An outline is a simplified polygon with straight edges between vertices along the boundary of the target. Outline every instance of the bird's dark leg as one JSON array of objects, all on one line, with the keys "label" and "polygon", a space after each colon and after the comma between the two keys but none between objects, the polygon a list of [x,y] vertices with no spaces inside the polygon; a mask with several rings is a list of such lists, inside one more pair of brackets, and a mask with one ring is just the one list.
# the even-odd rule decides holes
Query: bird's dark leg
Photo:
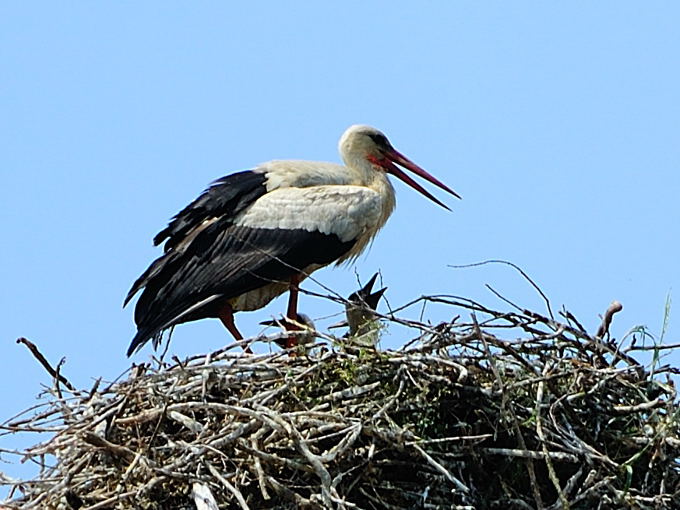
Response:
[{"label": "bird's dark leg", "polygon": [[[301,329],[296,324],[298,321],[297,305],[298,307],[298,294],[300,279],[300,274],[295,274],[290,278],[289,297],[287,312],[287,317],[289,320],[284,322],[285,328],[289,331],[297,331]],[[287,337],[286,344],[286,349],[297,345],[297,335],[293,334]]]},{"label": "bird's dark leg", "polygon": [[[233,307],[227,302],[225,302],[218,312],[218,315],[221,321],[226,328],[232,335],[237,341],[243,340],[243,336],[239,331],[236,326],[234,320]],[[248,345],[243,346],[244,352],[252,354],[252,351]]]}]

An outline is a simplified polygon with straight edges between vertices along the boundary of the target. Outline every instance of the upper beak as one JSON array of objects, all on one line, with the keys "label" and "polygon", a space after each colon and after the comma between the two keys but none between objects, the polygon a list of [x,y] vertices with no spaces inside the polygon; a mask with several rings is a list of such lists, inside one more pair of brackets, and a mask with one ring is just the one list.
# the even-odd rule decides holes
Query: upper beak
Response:
[{"label": "upper beak", "polygon": [[365,298],[371,294],[372,288],[379,275],[380,274],[376,272],[368,282],[360,289],[348,297],[348,300],[354,302],[359,302],[366,299]]},{"label": "upper beak", "polygon": [[431,194],[415,181],[406,173],[392,163],[395,163],[409,170],[433,184],[444,190],[459,199],[463,199],[459,195],[447,186],[414,163],[397,151],[392,149],[384,154],[388,160],[385,166],[386,170],[436,203],[448,210],[451,210],[447,206]]}]

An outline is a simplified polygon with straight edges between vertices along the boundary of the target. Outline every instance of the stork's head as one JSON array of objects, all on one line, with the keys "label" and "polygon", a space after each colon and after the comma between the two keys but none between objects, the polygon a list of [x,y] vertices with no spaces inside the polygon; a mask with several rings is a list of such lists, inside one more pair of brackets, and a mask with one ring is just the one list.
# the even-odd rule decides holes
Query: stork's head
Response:
[{"label": "stork's head", "polygon": [[381,171],[395,176],[438,204],[447,209],[449,208],[427,191],[400,168],[396,164],[405,168],[456,197],[461,198],[458,194],[397,151],[382,132],[370,126],[364,125],[352,125],[344,132],[339,143],[339,151],[346,165],[353,168],[358,169],[370,167],[375,171]]}]

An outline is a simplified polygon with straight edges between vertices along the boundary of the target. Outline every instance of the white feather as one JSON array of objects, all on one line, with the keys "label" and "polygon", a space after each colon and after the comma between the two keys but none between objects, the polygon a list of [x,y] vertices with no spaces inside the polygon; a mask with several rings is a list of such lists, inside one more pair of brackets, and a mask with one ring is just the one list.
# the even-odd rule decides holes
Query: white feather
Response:
[{"label": "white feather", "polygon": [[276,189],[294,187],[307,187],[323,185],[341,185],[358,184],[352,170],[347,167],[333,163],[298,160],[274,160],[259,165],[256,171],[266,173],[267,179],[266,183],[267,191],[270,192]]},{"label": "white feather", "polygon": [[356,239],[369,230],[380,224],[385,205],[381,194],[369,188],[361,186],[348,186],[325,185],[305,188],[283,188],[272,191],[261,197],[235,220],[236,225],[254,228],[277,229],[303,229],[311,232],[316,231],[329,235],[334,234],[343,242]]}]

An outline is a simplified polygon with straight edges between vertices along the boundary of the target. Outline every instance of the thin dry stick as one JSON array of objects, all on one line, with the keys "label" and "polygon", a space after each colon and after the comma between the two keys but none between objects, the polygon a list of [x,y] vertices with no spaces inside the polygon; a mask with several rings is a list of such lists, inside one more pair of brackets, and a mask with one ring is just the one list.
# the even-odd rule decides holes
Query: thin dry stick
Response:
[{"label": "thin dry stick", "polygon": [[24,344],[38,361],[52,377],[66,386],[70,391],[75,392],[76,388],[62,375],[58,371],[53,368],[34,343],[23,337],[19,337],[15,342],[19,344]]},{"label": "thin dry stick", "polygon": [[489,264],[502,264],[507,265],[519,272],[522,277],[528,281],[533,288],[537,291],[544,301],[547,309],[551,318],[554,319],[549,299],[542,290],[520,267],[510,261],[492,259],[490,260],[486,260],[481,262],[464,265],[450,265],[447,267],[456,268],[463,268],[476,267]]},{"label": "thin dry stick", "polygon": [[208,467],[212,475],[224,485],[227,490],[233,494],[237,501],[240,507],[244,510],[250,510],[241,492],[224,477],[221,474],[212,464],[208,463]]},{"label": "thin dry stick", "polygon": [[620,312],[623,308],[622,304],[615,300],[609,306],[605,312],[600,325],[595,336],[599,338],[604,338],[609,332],[609,328],[611,324],[614,314]]}]

